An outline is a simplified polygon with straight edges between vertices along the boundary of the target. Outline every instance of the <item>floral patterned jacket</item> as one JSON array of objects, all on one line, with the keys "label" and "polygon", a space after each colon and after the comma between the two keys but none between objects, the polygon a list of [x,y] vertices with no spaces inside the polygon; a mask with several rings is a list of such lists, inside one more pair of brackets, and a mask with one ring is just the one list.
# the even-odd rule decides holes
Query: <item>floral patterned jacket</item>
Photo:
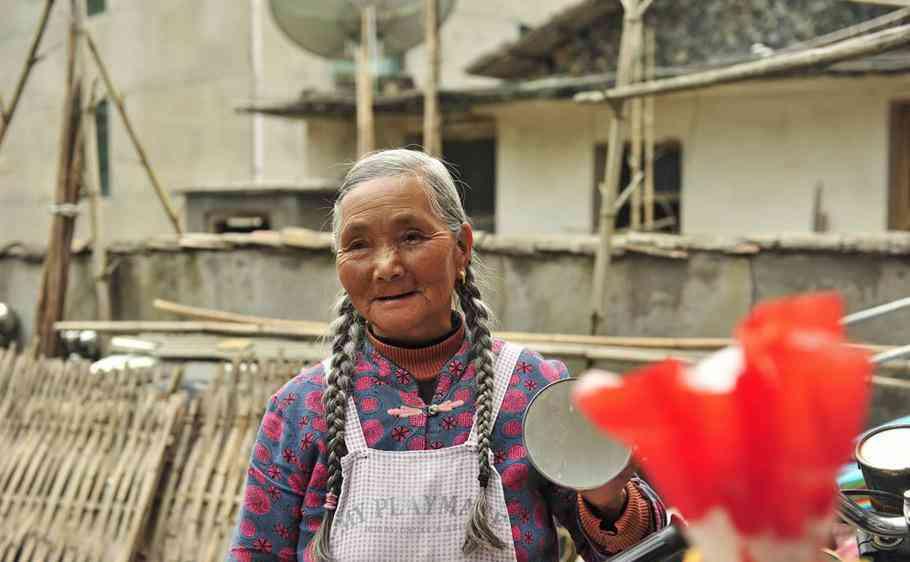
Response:
[{"label": "floral patterned jacket", "polygon": [[[228,557],[229,562],[311,560],[306,548],[322,520],[327,478],[324,411],[321,400],[324,386],[322,363],[301,372],[272,397],[252,451],[243,503]],[[563,363],[545,360],[538,354],[525,349],[519,358],[493,429],[493,447],[496,469],[501,477],[518,561],[558,561],[558,547],[554,519],[569,530],[584,560],[595,562],[609,557],[599,542],[588,536],[582,523],[577,492],[554,485],[539,475],[528,460],[522,438],[522,416],[533,395],[548,383],[569,376]],[[467,364],[469,344],[467,340],[441,370],[432,402],[440,407],[437,414],[428,416],[413,376],[377,352],[369,342],[365,342],[355,371],[353,396],[368,445],[376,449],[394,451],[446,448],[465,442],[473,422],[475,393],[474,368]],[[665,526],[665,512],[659,498],[640,480],[638,484],[650,505],[651,531]],[[494,352],[503,346],[501,341],[495,341]]]}]

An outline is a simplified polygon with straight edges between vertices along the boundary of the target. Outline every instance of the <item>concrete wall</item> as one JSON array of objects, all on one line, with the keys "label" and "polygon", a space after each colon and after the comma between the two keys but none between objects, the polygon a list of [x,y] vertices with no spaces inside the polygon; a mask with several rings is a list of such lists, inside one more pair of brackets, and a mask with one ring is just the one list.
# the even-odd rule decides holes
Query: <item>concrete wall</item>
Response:
[{"label": "concrete wall", "polygon": [[[606,328],[611,335],[642,336],[726,336],[755,301],[809,290],[836,289],[844,293],[850,311],[907,296],[910,273],[910,239],[906,251],[875,251],[841,250],[810,244],[748,249],[744,255],[728,248],[712,250],[706,244],[683,249],[673,258],[626,250],[615,258],[608,289],[609,311]],[[122,244],[113,246],[115,319],[165,319],[150,304],[157,297],[199,306],[287,319],[328,320],[332,298],[338,289],[332,255],[328,248],[250,247],[243,244],[229,250],[160,250],[160,245],[139,246]],[[478,251],[486,267],[485,296],[498,316],[502,329],[546,333],[587,333],[595,239],[586,236],[578,246],[571,238],[539,246],[499,237],[487,237],[478,241]],[[40,277],[41,255],[14,249],[0,255],[0,301],[10,303],[22,317],[25,333],[30,333]],[[66,319],[91,319],[95,311],[88,252],[74,256]],[[910,309],[857,327],[855,337],[884,344],[905,344],[909,339]]]},{"label": "concrete wall", "polygon": [[[811,231],[815,186],[823,187],[823,209],[828,215],[831,232],[881,232],[887,229],[889,103],[910,97],[910,78],[903,76],[889,78],[819,79],[722,87],[695,94],[681,94],[658,99],[656,106],[655,138],[680,141],[682,148],[682,229],[684,233],[737,234]],[[594,144],[606,142],[612,112],[605,106],[579,108],[574,102],[518,103],[486,109],[498,120],[498,223],[502,234],[568,233],[591,232]]]},{"label": "concrete wall", "polygon": [[[857,310],[906,296],[910,272],[910,238],[900,251],[859,252],[812,248],[810,244],[736,255],[729,250],[690,249],[685,260],[628,252],[616,258],[609,283],[607,329],[611,335],[638,336],[725,337],[756,301],[799,292],[835,288],[844,294],[848,310]],[[326,249],[251,248],[222,251],[202,250],[166,251],[123,247],[113,256],[116,267],[112,280],[115,319],[158,320],[174,319],[152,308],[154,297],[253,315],[290,319],[330,320],[330,307],[339,288],[335,275],[333,255]],[[522,243],[484,241],[480,253],[487,267],[485,298],[497,314],[501,329],[547,333],[587,333],[593,261],[590,250],[594,240],[588,239],[580,245],[549,243],[547,251]],[[34,312],[41,271],[40,256],[24,253],[0,255],[0,301],[8,303],[21,315],[23,336],[30,336],[34,327]],[[94,299],[88,254],[82,253],[73,261],[65,317],[70,320],[94,318]],[[850,329],[853,339],[884,344],[906,344],[910,336],[910,311],[904,310]],[[910,413],[910,391],[892,388],[877,388],[872,423]],[[575,371],[583,366],[575,362],[569,365]]]}]

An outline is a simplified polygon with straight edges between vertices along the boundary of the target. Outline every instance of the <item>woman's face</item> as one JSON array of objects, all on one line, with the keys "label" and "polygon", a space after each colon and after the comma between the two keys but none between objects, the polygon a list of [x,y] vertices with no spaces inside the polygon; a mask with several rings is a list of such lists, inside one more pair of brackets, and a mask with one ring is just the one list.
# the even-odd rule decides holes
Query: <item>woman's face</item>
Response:
[{"label": "woman's face", "polygon": [[467,268],[473,241],[471,227],[464,223],[457,239],[431,209],[427,195],[417,178],[410,176],[377,179],[363,183],[347,194],[340,204],[341,222],[336,267],[340,281],[358,311],[371,324],[375,335],[406,342],[421,342],[441,336],[451,329],[451,302],[454,285],[459,273]]}]

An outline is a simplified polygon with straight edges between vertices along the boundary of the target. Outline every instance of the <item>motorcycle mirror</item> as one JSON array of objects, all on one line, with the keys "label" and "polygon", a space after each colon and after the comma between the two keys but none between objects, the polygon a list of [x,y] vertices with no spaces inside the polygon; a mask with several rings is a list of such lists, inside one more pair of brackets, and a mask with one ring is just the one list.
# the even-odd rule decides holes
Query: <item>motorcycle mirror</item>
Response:
[{"label": "motorcycle mirror", "polygon": [[590,490],[604,485],[621,473],[631,463],[631,451],[621,443],[596,429],[576,408],[570,397],[577,379],[570,378],[553,382],[538,392],[527,407],[523,420],[524,444],[529,460],[541,475],[557,485],[577,490]]}]

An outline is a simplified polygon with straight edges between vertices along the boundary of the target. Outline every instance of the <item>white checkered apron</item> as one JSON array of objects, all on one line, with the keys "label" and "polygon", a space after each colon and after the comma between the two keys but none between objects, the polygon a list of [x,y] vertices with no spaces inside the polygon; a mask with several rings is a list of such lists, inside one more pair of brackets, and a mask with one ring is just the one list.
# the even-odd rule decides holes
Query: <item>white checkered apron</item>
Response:
[{"label": "white checkered apron", "polygon": [[[476,419],[466,443],[438,450],[380,451],[367,446],[353,400],[349,399],[345,435],[349,453],[341,459],[343,482],[331,534],[331,551],[338,562],[435,561],[512,562],[516,560],[510,524],[499,473],[493,468],[487,490],[488,518],[494,531],[508,545],[505,550],[492,552],[484,549],[467,556],[462,551],[470,510],[479,491]],[[495,364],[495,384],[493,416],[495,420],[522,348],[507,343],[498,355]]]}]

